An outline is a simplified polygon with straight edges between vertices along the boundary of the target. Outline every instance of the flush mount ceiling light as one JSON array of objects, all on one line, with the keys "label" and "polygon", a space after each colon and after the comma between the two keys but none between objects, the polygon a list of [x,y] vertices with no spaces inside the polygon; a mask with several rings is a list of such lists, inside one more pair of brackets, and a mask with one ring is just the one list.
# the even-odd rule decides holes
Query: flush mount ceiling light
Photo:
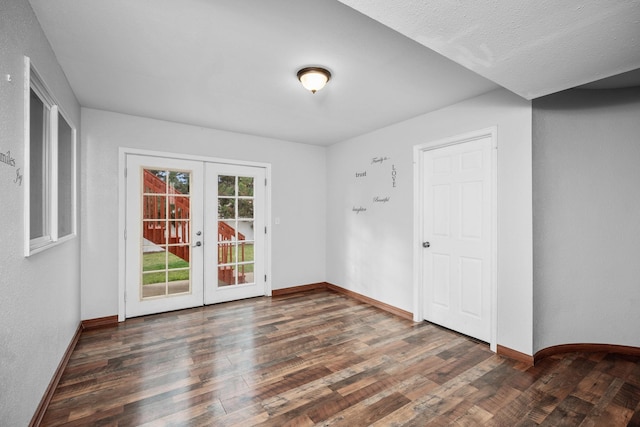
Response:
[{"label": "flush mount ceiling light", "polygon": [[298,71],[297,76],[299,80],[302,84],[304,88],[314,93],[324,87],[331,77],[331,73],[327,69],[319,67],[307,67]]}]

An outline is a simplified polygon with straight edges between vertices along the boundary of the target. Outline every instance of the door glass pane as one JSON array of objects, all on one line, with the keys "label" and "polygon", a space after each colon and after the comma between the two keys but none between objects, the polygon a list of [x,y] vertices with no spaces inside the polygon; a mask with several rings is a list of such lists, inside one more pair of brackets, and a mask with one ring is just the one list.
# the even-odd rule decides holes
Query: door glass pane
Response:
[{"label": "door glass pane", "polygon": [[242,199],[238,200],[238,214],[239,218],[253,218],[254,216],[253,203],[253,199]]},{"label": "door glass pane", "polygon": [[144,178],[143,182],[144,193],[153,193],[166,194],[166,183],[167,171],[159,170],[149,170],[145,169],[143,174]]},{"label": "door glass pane", "polygon": [[142,222],[143,236],[141,248],[143,254],[141,290],[141,298],[161,297],[191,292],[190,256],[191,226],[191,199],[189,195],[191,174],[187,171],[154,170],[143,169],[143,217]]},{"label": "door glass pane", "polygon": [[143,248],[143,267],[142,265],[143,272],[158,271],[162,271],[166,270],[167,264],[166,246],[148,245],[144,245]]},{"label": "door glass pane", "polygon": [[181,294],[190,292],[190,269],[183,269],[181,270],[170,270],[168,273],[168,294]]},{"label": "door glass pane", "polygon": [[250,241],[254,241],[254,221],[237,221],[238,240],[245,241],[245,240]]},{"label": "door glass pane", "polygon": [[142,275],[143,280],[142,293],[142,298],[156,297],[160,296],[164,296],[166,293],[166,271],[161,272],[147,273]]},{"label": "door glass pane", "polygon": [[247,264],[238,264],[238,284],[252,283],[254,282],[254,278],[253,271],[254,273],[253,263],[249,263]]},{"label": "door glass pane", "polygon": [[160,219],[166,217],[166,204],[167,198],[163,195],[158,195],[153,194],[149,195],[143,195],[143,219]]},{"label": "door glass pane", "polygon": [[218,282],[219,286],[229,286],[239,284],[254,283],[254,228],[254,177],[219,175],[218,180]]},{"label": "door glass pane", "polygon": [[254,261],[254,243],[240,243],[238,246],[238,258],[239,262],[247,262]]},{"label": "door glass pane", "polygon": [[190,233],[189,229],[190,225],[190,221],[186,220],[181,220],[177,221],[170,221],[169,233],[169,239],[168,243],[172,245],[181,244],[188,244],[189,242]]},{"label": "door glass pane", "polygon": [[218,226],[218,241],[237,241],[236,232],[237,234],[236,227],[236,221],[219,221]]},{"label": "door glass pane", "polygon": [[169,214],[172,219],[188,219],[189,216],[190,197],[175,196],[171,196],[169,199]]},{"label": "door glass pane", "polygon": [[253,184],[254,178],[252,177],[238,177],[238,195],[242,197],[242,196],[246,196],[253,197],[254,195],[254,188]]},{"label": "door glass pane", "polygon": [[190,193],[190,175],[188,172],[176,171],[170,171],[168,177],[169,175],[168,182],[171,189],[168,193],[177,194],[182,194],[186,195]]},{"label": "door glass pane", "polygon": [[235,208],[235,204],[236,200],[232,198],[218,198],[218,218],[223,219],[232,219],[236,217]]},{"label": "door glass pane", "polygon": [[227,176],[219,175],[218,178],[218,196],[235,196],[235,176]]},{"label": "door glass pane", "polygon": [[236,262],[237,254],[236,256],[237,245],[233,243],[228,242],[218,243],[218,265],[230,264],[234,264]]},{"label": "door glass pane", "polygon": [[143,220],[143,245],[165,245],[167,242],[167,235],[166,230],[165,221],[161,220],[156,221],[154,220]]},{"label": "door glass pane", "polygon": [[235,266],[231,265],[225,266],[218,266],[218,286],[222,287],[226,286],[235,285],[236,283],[236,273]]}]

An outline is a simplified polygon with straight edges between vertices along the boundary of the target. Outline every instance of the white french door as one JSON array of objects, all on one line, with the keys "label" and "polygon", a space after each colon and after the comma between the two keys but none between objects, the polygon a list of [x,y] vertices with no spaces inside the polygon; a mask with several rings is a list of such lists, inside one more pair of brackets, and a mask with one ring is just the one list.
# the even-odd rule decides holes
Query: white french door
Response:
[{"label": "white french door", "polygon": [[422,186],[423,214],[423,273],[424,319],[487,342],[491,340],[492,264],[492,137],[482,138],[428,150],[422,151],[423,182]]},{"label": "white french door", "polygon": [[160,157],[126,154],[125,259],[125,318],[198,306],[206,304],[264,295],[266,290],[265,263],[265,168]]},{"label": "white french door", "polygon": [[204,252],[205,303],[208,304],[264,295],[266,279],[265,274],[265,187],[266,176],[265,168],[224,164],[206,163],[205,227],[208,232]]},{"label": "white french door", "polygon": [[203,297],[203,253],[201,247],[195,246],[197,234],[203,232],[203,204],[204,170],[202,162],[155,157],[128,155],[126,160],[127,176],[125,261],[126,265],[126,297],[125,308],[126,318],[202,305]]}]

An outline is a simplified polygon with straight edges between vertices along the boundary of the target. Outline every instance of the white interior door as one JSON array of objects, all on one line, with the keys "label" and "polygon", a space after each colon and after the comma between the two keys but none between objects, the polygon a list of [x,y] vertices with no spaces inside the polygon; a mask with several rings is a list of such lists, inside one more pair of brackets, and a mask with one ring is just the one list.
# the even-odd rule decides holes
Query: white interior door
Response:
[{"label": "white interior door", "polygon": [[154,157],[126,155],[126,217],[125,316],[130,317],[203,305],[203,277],[202,273],[203,253],[201,246],[195,246],[203,227],[203,203],[202,198],[204,182],[203,162]]},{"label": "white interior door", "polygon": [[206,180],[205,215],[206,242],[204,247],[205,303],[207,304],[265,295],[266,289],[265,264],[266,255],[265,238],[266,230],[265,216],[266,170],[261,167],[207,163],[205,169]]},{"label": "white interior door", "polygon": [[491,137],[484,138],[424,151],[422,155],[423,175],[423,276],[424,316],[427,320],[481,340],[490,342],[491,333],[492,215],[492,175]]}]

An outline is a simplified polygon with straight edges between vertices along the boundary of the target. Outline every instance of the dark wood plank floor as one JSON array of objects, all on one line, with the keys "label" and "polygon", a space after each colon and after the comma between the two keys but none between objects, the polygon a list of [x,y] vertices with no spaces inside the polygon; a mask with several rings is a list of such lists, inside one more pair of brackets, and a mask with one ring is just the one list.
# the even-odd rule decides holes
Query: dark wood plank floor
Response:
[{"label": "dark wood plank floor", "polygon": [[469,426],[640,426],[640,359],[609,354],[572,354],[544,359],[531,369],[491,353],[486,345],[428,323],[415,324],[339,294],[323,291],[271,298],[260,298],[128,320],[116,328],[83,332],[44,418],[43,425],[100,426],[313,426],[437,426],[446,425]]}]

